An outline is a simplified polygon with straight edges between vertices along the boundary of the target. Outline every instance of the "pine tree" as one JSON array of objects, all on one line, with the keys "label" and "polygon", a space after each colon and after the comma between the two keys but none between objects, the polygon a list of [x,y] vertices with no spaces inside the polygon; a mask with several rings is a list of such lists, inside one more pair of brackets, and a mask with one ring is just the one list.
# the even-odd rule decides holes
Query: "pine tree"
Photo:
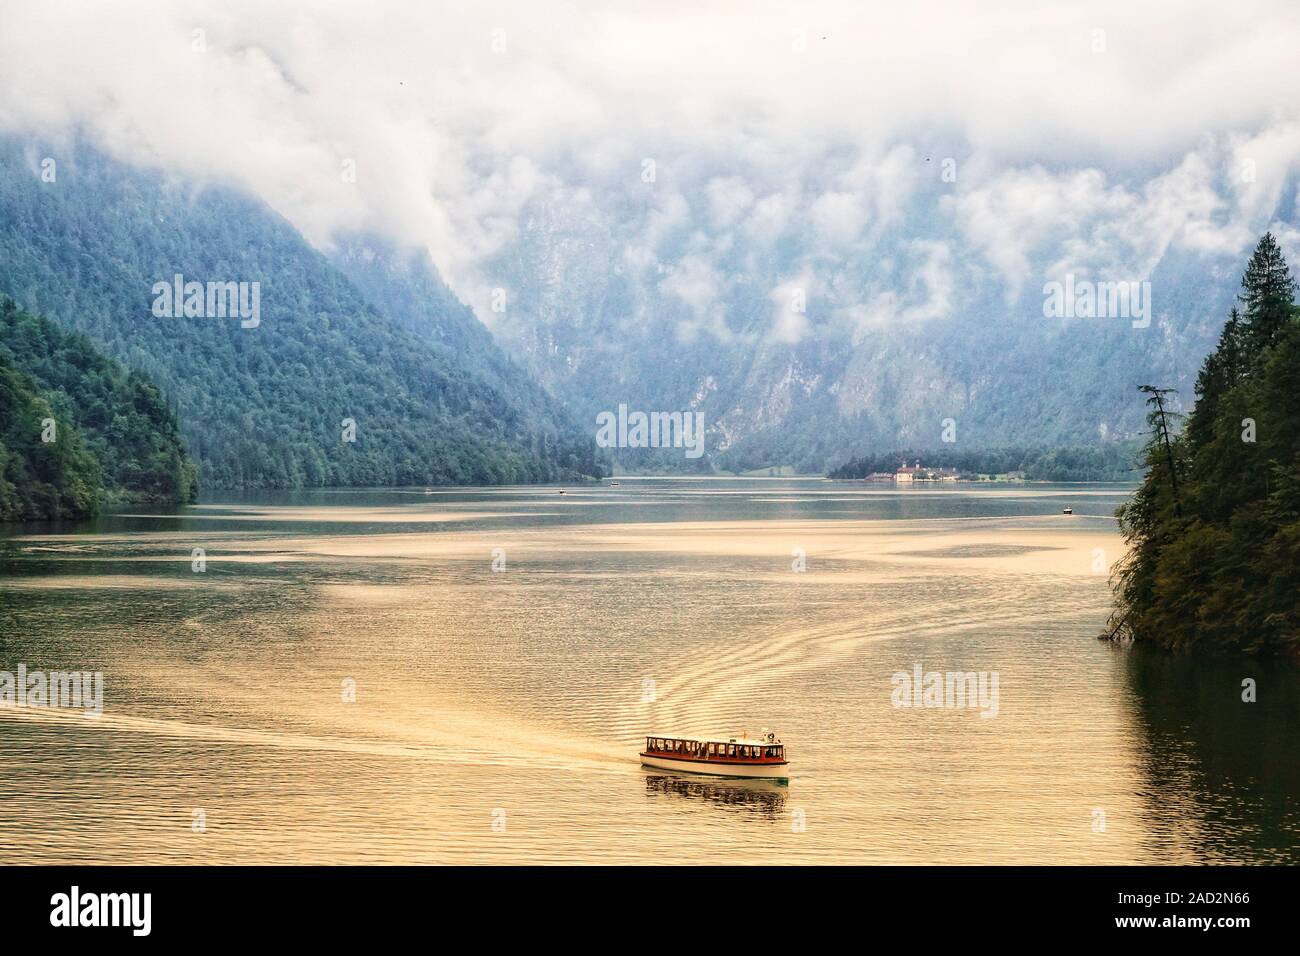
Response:
[{"label": "pine tree", "polygon": [[1271,233],[1266,233],[1259,242],[1243,276],[1241,295],[1244,342],[1249,359],[1253,363],[1257,362],[1264,351],[1275,343],[1278,333],[1291,319],[1294,310],[1296,289],[1295,284],[1281,250]]},{"label": "pine tree", "polygon": [[1300,650],[1300,328],[1295,315],[1295,286],[1275,239],[1266,234],[1257,245],[1244,276],[1240,311],[1233,310],[1214,353],[1207,358],[1196,383],[1197,401],[1183,434],[1170,442],[1153,393],[1152,434],[1146,453],[1147,477],[1132,499],[1119,510],[1120,526],[1130,548],[1118,570],[1112,633],[1126,631],[1134,640],[1176,650],[1296,653]]},{"label": "pine tree", "polygon": [[1241,374],[1242,348],[1241,344],[1242,326],[1239,311],[1234,307],[1220,337],[1217,349],[1206,358],[1195,384],[1196,404],[1188,419],[1185,435],[1192,449],[1202,448],[1210,440],[1223,396],[1237,383]]}]

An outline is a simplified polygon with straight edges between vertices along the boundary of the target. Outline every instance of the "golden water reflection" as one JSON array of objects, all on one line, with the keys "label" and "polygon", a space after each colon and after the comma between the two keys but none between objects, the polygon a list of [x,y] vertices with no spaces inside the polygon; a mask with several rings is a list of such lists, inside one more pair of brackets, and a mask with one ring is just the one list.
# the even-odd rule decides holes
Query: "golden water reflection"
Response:
[{"label": "golden water reflection", "polygon": [[[0,862],[216,863],[335,862],[1133,863],[1297,860],[1296,700],[1294,667],[1268,672],[1252,712],[1232,703],[1241,674],[1202,667],[1168,672],[1094,640],[1108,611],[1106,571],[1122,552],[1111,514],[1125,490],[1058,486],[895,491],[826,482],[626,481],[620,488],[501,489],[253,495],[164,516],[113,517],[70,530],[20,529],[0,538],[0,670],[17,666],[103,670],[106,712],[95,720],[64,712],[0,710]],[[792,761],[790,786],[646,773],[635,757],[645,734],[709,735],[765,726],[781,733]],[[921,664],[926,670],[997,673],[998,710],[894,707],[891,677]],[[193,548],[203,548],[206,570],[194,571]]]}]

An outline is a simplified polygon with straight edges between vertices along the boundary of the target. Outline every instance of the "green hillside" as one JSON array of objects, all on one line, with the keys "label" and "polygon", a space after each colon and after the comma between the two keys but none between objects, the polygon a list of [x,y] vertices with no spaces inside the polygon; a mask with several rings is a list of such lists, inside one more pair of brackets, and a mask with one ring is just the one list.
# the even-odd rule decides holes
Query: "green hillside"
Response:
[{"label": "green hillside", "polygon": [[[84,334],[104,351],[154,381],[177,416],[206,488],[538,482],[599,473],[594,444],[545,393],[480,373],[476,360],[401,326],[370,306],[358,289],[272,210],[232,190],[168,181],[159,174],[124,167],[86,148],[60,162],[57,183],[42,183],[18,141],[0,141],[0,289],[28,307]],[[237,318],[161,317],[154,315],[154,286],[179,274],[189,281],[259,283],[261,320],[251,329]]]},{"label": "green hillside", "polygon": [[101,486],[99,466],[70,422],[55,411],[51,403],[39,393],[33,382],[14,368],[6,354],[0,351],[0,520],[41,520],[84,517],[94,513],[99,505]]},{"label": "green hillside", "polygon": [[50,320],[27,313],[10,300],[0,296],[0,355],[30,380],[61,419],[72,423],[97,463],[105,498],[113,502],[176,504],[194,500],[197,490],[196,470],[181,441],[175,419],[156,388],[142,375],[99,353],[84,336],[68,332]]}]

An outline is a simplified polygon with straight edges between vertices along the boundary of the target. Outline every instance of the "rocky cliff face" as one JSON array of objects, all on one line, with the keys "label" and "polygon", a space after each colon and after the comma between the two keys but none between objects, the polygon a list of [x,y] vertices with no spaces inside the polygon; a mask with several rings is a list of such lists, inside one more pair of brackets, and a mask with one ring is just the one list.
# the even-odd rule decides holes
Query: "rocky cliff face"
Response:
[{"label": "rocky cliff face", "polygon": [[[706,416],[709,461],[739,470],[784,464],[815,472],[862,451],[939,446],[949,420],[957,442],[974,446],[1097,443],[1131,438],[1144,426],[1135,386],[1152,381],[1178,388],[1189,403],[1193,378],[1236,293],[1235,258],[1170,248],[1144,267],[1079,269],[1079,280],[1149,282],[1148,314],[1090,315],[1044,316],[1044,284],[1068,273],[1051,241],[1030,250],[1022,281],[1012,282],[941,213],[952,205],[936,192],[912,199],[912,216],[900,215],[889,228],[834,255],[819,249],[816,226],[789,224],[777,239],[711,229],[705,208],[633,215],[626,204],[611,209],[574,196],[557,195],[529,210],[516,243],[483,270],[488,282],[505,291],[506,308],[488,317],[501,344],[586,422],[621,403],[650,410],[699,410]],[[624,467],[667,467],[652,454],[625,452]],[[649,245],[655,214],[664,219]]]}]

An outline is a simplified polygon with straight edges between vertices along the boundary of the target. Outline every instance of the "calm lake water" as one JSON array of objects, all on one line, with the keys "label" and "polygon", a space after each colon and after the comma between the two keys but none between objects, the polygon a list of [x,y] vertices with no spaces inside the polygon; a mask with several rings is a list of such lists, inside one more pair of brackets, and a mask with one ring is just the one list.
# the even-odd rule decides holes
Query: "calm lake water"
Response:
[{"label": "calm lake water", "polygon": [[[0,863],[1105,863],[1300,862],[1300,669],[1245,660],[1185,662],[1114,648],[1095,639],[1108,613],[1107,567],[1123,552],[1112,515],[1127,489],[1109,486],[957,486],[907,489],[821,481],[623,480],[620,487],[332,491],[218,499],[173,515],[122,514],[72,528],[16,528],[0,532],[0,669],[103,671],[104,713],[0,706]],[[644,734],[730,735],[767,727],[782,735],[792,764],[789,785],[721,781],[642,770],[636,758]],[[997,695],[973,706],[899,706],[897,674],[971,672],[997,678]],[[1242,702],[1244,679],[1256,680],[1257,702]]]}]

